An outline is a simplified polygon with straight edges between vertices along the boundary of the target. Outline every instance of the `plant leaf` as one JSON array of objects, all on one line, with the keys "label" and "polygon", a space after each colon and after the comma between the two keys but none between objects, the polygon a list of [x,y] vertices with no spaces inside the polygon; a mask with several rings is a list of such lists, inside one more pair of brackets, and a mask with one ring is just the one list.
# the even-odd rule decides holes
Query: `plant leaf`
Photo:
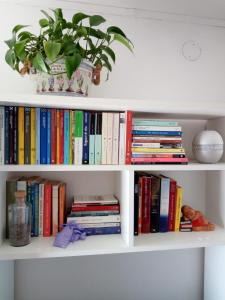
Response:
[{"label": "plant leaf", "polygon": [[49,21],[46,19],[44,18],[39,20],[39,25],[43,28],[48,26],[49,25]]},{"label": "plant leaf", "polygon": [[89,19],[90,26],[97,26],[105,22],[106,21],[102,16],[98,15],[92,15],[94,16],[90,16]]},{"label": "plant leaf", "polygon": [[12,33],[16,33],[23,28],[30,26],[28,25],[17,25],[13,28]]},{"label": "plant leaf", "polygon": [[83,27],[78,28],[77,31],[77,35],[80,37],[84,36],[85,38],[87,35],[87,29],[86,28],[82,26]]},{"label": "plant leaf", "polygon": [[50,23],[53,23],[54,21],[52,17],[46,12],[43,10],[40,11],[46,16]]},{"label": "plant leaf", "polygon": [[23,40],[18,42],[17,42],[14,47],[15,47],[15,52],[17,56],[22,58],[23,56],[24,58],[25,50],[25,46],[27,42],[27,40]]},{"label": "plant leaf", "polygon": [[48,41],[44,42],[44,47],[45,53],[47,57],[50,61],[54,61],[57,57],[61,49],[61,44],[56,42],[51,41]]},{"label": "plant leaf", "polygon": [[66,70],[68,78],[70,79],[74,71],[77,69],[81,62],[81,57],[79,53],[75,53],[75,54],[71,56],[67,56],[65,59]]},{"label": "plant leaf", "polygon": [[89,36],[92,36],[99,39],[103,39],[106,38],[106,34],[102,31],[98,29],[98,30],[88,27],[85,27],[87,31]]},{"label": "plant leaf", "polygon": [[16,41],[15,37],[12,37],[14,38],[5,41],[5,42],[10,49],[14,46]]},{"label": "plant leaf", "polygon": [[104,46],[103,48],[103,52],[104,50],[111,58],[114,63],[115,63],[116,57],[114,52],[110,47]]},{"label": "plant leaf", "polygon": [[88,18],[90,16],[88,15],[87,15],[81,12],[74,14],[74,16],[72,18],[72,22],[75,26],[76,25],[81,21],[84,19]]},{"label": "plant leaf", "polygon": [[41,53],[39,51],[33,59],[32,62],[33,67],[38,70],[46,73],[48,72],[47,68]]},{"label": "plant leaf", "polygon": [[9,49],[6,53],[5,58],[5,60],[7,63],[8,64],[14,69],[15,59],[15,54],[13,50]]},{"label": "plant leaf", "polygon": [[34,38],[35,36],[31,33],[27,31],[22,31],[22,32],[18,34],[18,38],[21,40],[28,39],[32,37]]},{"label": "plant leaf", "polygon": [[128,39],[123,37],[122,35],[118,34],[114,34],[114,40],[118,41],[119,42],[125,46],[132,52],[133,52],[133,47]]},{"label": "plant leaf", "polygon": [[125,38],[126,38],[126,36],[124,32],[118,27],[114,26],[110,26],[112,27],[108,27],[107,32],[109,34],[113,34],[111,33],[115,34],[119,34]]},{"label": "plant leaf", "polygon": [[56,19],[58,20],[63,18],[62,8],[61,10],[61,8],[57,8],[51,11],[55,12],[54,13]]}]

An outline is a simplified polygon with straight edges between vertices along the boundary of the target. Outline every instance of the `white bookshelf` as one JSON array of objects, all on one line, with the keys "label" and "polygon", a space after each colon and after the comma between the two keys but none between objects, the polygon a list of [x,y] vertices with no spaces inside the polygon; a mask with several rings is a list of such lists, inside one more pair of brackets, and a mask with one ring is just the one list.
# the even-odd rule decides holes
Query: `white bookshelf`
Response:
[{"label": "white bookshelf", "polygon": [[[1,233],[0,260],[10,260],[32,258],[41,258],[107,254],[180,249],[218,245],[225,245],[225,156],[219,164],[200,164],[191,160],[188,165],[85,165],[78,166],[74,165],[0,165],[0,225]],[[33,238],[30,245],[18,248],[10,247],[8,241],[4,239],[4,229],[6,209],[5,204],[5,179],[13,177],[32,174],[52,179],[59,179],[67,183],[68,203],[72,200],[72,194],[93,193],[113,193],[120,199],[121,209],[121,235],[92,236],[83,241],[79,241],[69,245],[67,249],[59,249],[52,246],[53,238]],[[134,212],[133,194],[134,184],[134,171],[146,171],[165,174],[176,179],[180,185],[184,187],[184,203],[189,204],[205,213],[209,219],[217,224],[216,230],[212,232],[205,232],[177,233],[173,232],[141,235],[136,237],[133,236]],[[128,99],[78,98],[52,96],[12,94],[12,95],[0,95],[0,105],[13,105],[57,107],[75,109],[106,110],[120,111],[132,110],[135,116],[178,120],[184,130],[184,145],[190,158],[193,157],[191,147],[192,140],[196,133],[205,128],[213,128],[219,131],[225,139],[225,104],[215,107],[209,103],[202,106],[197,103],[187,103],[181,106],[176,103],[161,104],[156,101]]]}]

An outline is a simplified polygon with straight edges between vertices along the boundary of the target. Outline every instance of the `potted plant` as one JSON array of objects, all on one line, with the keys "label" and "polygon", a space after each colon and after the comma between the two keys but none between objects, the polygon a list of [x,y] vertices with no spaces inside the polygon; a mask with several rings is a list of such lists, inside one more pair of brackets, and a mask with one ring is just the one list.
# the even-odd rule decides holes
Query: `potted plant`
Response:
[{"label": "potted plant", "polygon": [[111,47],[114,42],[119,42],[131,51],[133,50],[133,45],[122,30],[119,27],[111,26],[104,30],[98,28],[106,21],[101,15],[88,15],[81,12],[75,13],[70,21],[66,20],[63,15],[62,9],[58,8],[53,10],[53,16],[42,10],[45,17],[39,20],[40,30],[40,34],[36,35],[27,30],[26,25],[16,25],[12,31],[12,37],[5,42],[9,48],[6,53],[5,59],[12,69],[17,71],[21,74],[32,74],[36,81],[37,85],[37,92],[42,93],[57,93],[62,94],[66,93],[87,96],[90,86],[92,82],[97,85],[100,83],[100,73],[103,67],[107,70],[107,80],[109,74],[112,70],[112,63],[115,63],[116,57],[115,53]]}]

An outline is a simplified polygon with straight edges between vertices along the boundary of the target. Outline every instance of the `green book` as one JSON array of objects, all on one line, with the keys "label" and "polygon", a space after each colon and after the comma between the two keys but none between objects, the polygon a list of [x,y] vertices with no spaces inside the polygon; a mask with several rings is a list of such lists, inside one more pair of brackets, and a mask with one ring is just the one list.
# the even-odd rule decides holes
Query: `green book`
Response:
[{"label": "green book", "polygon": [[75,143],[74,147],[75,151],[74,152],[75,160],[75,164],[77,165],[81,165],[82,163],[82,159],[83,141],[83,111],[75,111]]}]

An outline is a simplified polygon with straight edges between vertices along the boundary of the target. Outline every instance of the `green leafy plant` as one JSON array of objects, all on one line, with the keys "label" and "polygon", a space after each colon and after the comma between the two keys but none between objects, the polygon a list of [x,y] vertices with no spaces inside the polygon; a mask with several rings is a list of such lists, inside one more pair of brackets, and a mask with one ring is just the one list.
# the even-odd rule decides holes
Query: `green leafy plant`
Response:
[{"label": "green leafy plant", "polygon": [[110,26],[104,31],[98,28],[106,21],[101,15],[88,15],[81,12],[75,13],[70,21],[66,20],[63,15],[62,9],[58,8],[53,10],[51,15],[41,9],[44,17],[39,20],[40,30],[40,34],[36,35],[27,30],[27,25],[16,25],[12,30],[12,37],[5,42],[9,48],[6,53],[5,58],[6,62],[15,70],[23,75],[30,72],[30,68],[32,67],[39,71],[52,74],[51,65],[62,59],[65,61],[66,72],[69,80],[73,73],[79,66],[82,60],[86,59],[91,62],[94,66],[102,67],[107,69],[107,74],[112,71],[112,63],[115,63],[116,55],[111,46],[114,42],[118,42],[126,47],[133,52],[133,44],[119,27],[115,26]]}]

